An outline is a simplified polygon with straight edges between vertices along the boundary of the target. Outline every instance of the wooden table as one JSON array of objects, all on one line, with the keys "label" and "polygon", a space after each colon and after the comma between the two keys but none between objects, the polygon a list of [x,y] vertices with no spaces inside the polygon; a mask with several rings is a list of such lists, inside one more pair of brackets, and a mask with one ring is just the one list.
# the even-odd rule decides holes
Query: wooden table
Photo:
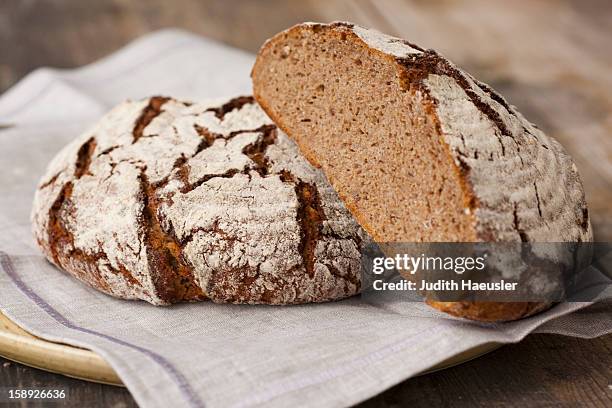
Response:
[{"label": "wooden table", "polygon": [[[190,0],[129,2],[124,0],[74,1],[37,1],[3,0],[0,6],[0,91],[4,91],[30,71],[40,66],[73,67],[94,61],[144,33],[164,27],[180,27],[254,52],[267,37],[297,22],[348,20],[408,39],[422,46],[436,48],[452,60],[500,91],[532,121],[561,142],[575,158],[584,183],[596,240],[612,242],[612,55],[609,44],[612,37],[612,3],[607,0],[472,1],[378,0],[314,0],[284,1],[221,0],[207,1]],[[612,406],[612,335],[590,340],[550,335],[532,335],[519,344],[506,346],[486,356],[454,368],[409,380],[362,404],[367,407],[416,406],[578,406]],[[70,405],[129,407],[135,405],[127,390],[78,381],[0,360],[0,386],[14,387],[20,384],[67,388],[71,391]]]}]

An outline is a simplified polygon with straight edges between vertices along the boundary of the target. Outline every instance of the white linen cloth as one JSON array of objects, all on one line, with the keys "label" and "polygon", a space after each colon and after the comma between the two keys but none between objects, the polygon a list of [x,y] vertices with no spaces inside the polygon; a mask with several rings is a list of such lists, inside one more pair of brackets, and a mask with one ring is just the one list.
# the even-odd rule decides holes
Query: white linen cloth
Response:
[{"label": "white linen cloth", "polygon": [[91,65],[73,70],[37,69],[0,98],[0,310],[30,332],[46,339],[88,348],[102,355],[114,368],[141,407],[213,407],[286,406],[343,407],[362,401],[463,351],[488,342],[510,343],[519,341],[530,332],[550,332],[583,337],[595,337],[612,331],[612,304],[608,300],[589,307],[586,303],[564,303],[532,318],[508,324],[477,324],[455,319],[417,303],[378,306],[367,303],[358,297],[334,303],[285,307],[221,305],[206,302],[157,308],[143,302],[116,300],[87,287],[46,262],[34,244],[30,231],[29,212],[35,186],[49,160],[57,151],[119,101],[154,95],[169,95],[184,99],[227,97],[251,93],[249,72],[254,56],[181,31],[165,30],[141,38],[113,55]]}]

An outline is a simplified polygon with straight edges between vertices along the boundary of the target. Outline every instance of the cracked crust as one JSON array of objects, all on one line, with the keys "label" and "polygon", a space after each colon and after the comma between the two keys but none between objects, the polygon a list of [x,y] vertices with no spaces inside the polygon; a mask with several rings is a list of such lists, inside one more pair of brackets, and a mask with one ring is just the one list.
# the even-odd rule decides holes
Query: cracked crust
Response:
[{"label": "cracked crust", "polygon": [[309,165],[299,154],[295,145],[279,132],[251,97],[239,97],[221,104],[180,102],[169,98],[155,97],[142,101],[125,103],[112,110],[95,126],[61,151],[52,161],[36,192],[32,213],[33,231],[39,245],[50,261],[98,290],[124,299],[141,299],[157,305],[208,299],[217,302],[282,304],[329,301],[353,295],[360,291],[360,250],[368,239],[336,195],[321,172]]},{"label": "cracked crust", "polygon": [[[323,170],[349,209],[364,228],[377,242],[451,241],[570,242],[593,240],[584,192],[576,166],[560,144],[533,125],[491,88],[455,66],[437,52],[349,23],[337,22],[330,24],[306,23],[297,25],[269,39],[261,48],[252,72],[255,98],[279,127],[295,140],[309,161]],[[511,320],[540,311],[545,305],[510,304],[438,303],[433,306],[452,314],[479,320]]]}]

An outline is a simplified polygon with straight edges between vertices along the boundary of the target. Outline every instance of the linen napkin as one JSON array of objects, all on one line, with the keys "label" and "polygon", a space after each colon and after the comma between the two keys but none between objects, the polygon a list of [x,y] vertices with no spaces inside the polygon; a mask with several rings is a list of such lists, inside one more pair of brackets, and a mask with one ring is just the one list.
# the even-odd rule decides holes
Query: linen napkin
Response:
[{"label": "linen napkin", "polygon": [[448,317],[420,303],[372,304],[359,297],[333,303],[284,307],[212,304],[207,302],[156,308],[143,302],[116,300],[83,285],[46,262],[34,244],[30,231],[29,214],[35,186],[45,167],[56,152],[119,101],[154,95],[170,95],[182,100],[227,97],[251,93],[249,72],[254,56],[181,31],[167,30],[147,35],[99,62],[74,70],[37,69],[0,98],[0,310],[25,329],[42,338],[91,349],[109,361],[141,407],[187,406],[192,407],[277,407],[296,406],[343,407],[362,401],[459,353],[489,342],[515,343],[531,332],[548,332],[583,337],[593,337],[612,332],[612,302],[562,304],[531,318],[507,324],[478,324]]}]

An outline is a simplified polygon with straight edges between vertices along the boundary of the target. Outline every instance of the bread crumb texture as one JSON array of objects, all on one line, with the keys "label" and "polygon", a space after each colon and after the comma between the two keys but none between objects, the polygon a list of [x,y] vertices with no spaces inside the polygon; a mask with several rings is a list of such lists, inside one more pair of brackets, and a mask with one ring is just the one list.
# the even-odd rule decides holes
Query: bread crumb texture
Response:
[{"label": "bread crumb texture", "polygon": [[[398,242],[569,242],[592,241],[593,237],[584,191],[576,166],[560,144],[528,121],[498,93],[459,68],[435,51],[424,49],[409,42],[346,22],[328,24],[312,23],[299,24],[274,36],[262,46],[252,71],[255,98],[274,121],[298,146],[311,163],[321,168],[347,207],[372,238],[379,243]],[[484,321],[514,320],[543,310],[549,305],[538,303],[434,302],[430,305],[453,315]]]},{"label": "bread crumb texture", "polygon": [[50,164],[36,192],[32,213],[33,231],[38,244],[51,262],[95,288],[113,296],[126,299],[141,299],[156,305],[208,299],[217,302],[283,304],[327,301],[354,295],[360,291],[360,252],[368,238],[341,202],[323,174],[303,159],[294,143],[279,131],[251,97],[240,97],[221,103],[188,103],[160,96],[140,101],[123,103],[112,110],[93,127],[60,151]]},{"label": "bread crumb texture", "polygon": [[252,73],[255,97],[267,113],[298,145],[307,158],[322,169],[349,209],[377,242],[515,241],[532,242],[592,241],[592,233],[584,191],[576,166],[560,144],[533,125],[491,88],[460,69],[435,51],[424,49],[407,41],[349,23],[338,22],[330,24],[304,23],[283,31],[266,42],[260,51]]}]

